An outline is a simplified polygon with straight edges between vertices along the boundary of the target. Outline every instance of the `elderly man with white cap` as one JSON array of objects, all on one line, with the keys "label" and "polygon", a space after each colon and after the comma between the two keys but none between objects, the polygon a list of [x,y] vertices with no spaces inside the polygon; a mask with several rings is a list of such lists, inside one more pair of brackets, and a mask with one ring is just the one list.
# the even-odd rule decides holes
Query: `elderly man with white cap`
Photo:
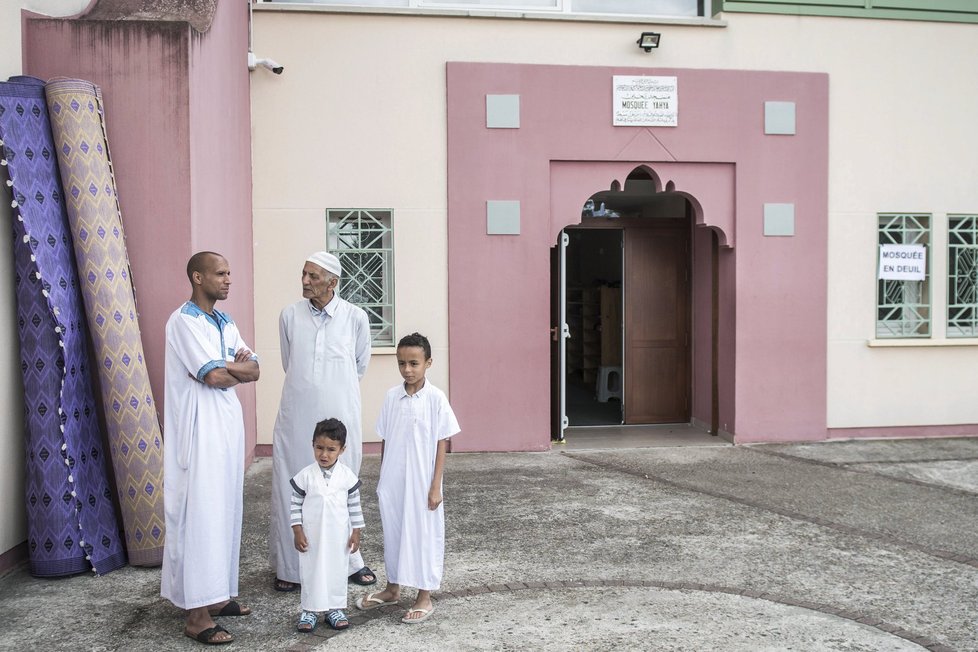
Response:
[{"label": "elderly man with white cap", "polygon": [[[371,337],[368,317],[364,310],[340,298],[336,292],[342,270],[339,258],[323,250],[308,257],[302,271],[302,300],[283,309],[280,318],[280,340],[282,360],[286,375],[273,436],[273,475],[270,544],[270,563],[276,574],[275,590],[290,592],[299,587],[299,554],[295,548],[290,516],[292,493],[290,479],[309,464],[312,457],[312,435],[317,422],[327,418],[338,418],[347,428],[347,444],[340,460],[359,476],[362,454],[361,401],[359,382],[366,371],[370,356]],[[376,583],[375,574],[364,565],[360,550],[350,555],[349,580],[362,586]]]}]

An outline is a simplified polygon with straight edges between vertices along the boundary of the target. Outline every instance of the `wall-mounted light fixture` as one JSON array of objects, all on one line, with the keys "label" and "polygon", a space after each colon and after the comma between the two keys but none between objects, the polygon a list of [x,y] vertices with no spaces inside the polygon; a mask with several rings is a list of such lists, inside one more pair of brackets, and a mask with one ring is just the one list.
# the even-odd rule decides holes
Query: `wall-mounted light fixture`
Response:
[{"label": "wall-mounted light fixture", "polygon": [[640,37],[637,41],[638,46],[648,52],[655,48],[659,48],[660,37],[660,33],[650,32],[642,32]]}]

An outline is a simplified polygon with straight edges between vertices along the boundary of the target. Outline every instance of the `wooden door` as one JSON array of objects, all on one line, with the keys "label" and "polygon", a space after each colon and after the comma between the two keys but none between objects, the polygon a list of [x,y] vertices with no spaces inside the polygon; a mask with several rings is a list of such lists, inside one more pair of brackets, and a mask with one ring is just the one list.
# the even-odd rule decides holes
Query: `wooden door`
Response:
[{"label": "wooden door", "polygon": [[689,421],[690,387],[690,351],[689,232],[685,221],[680,225],[625,229],[625,306],[624,420],[626,424],[684,423]]}]

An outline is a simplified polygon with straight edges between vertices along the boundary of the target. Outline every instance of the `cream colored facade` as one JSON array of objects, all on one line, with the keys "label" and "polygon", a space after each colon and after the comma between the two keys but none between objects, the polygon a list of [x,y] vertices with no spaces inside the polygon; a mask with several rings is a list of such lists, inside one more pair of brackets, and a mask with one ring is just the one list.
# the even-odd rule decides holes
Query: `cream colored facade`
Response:
[{"label": "cream colored facade", "polygon": [[[434,346],[433,382],[448,390],[447,220],[446,61],[463,61],[592,66],[782,70],[828,73],[830,86],[829,251],[827,425],[844,437],[844,429],[978,424],[978,404],[969,388],[978,362],[978,341],[949,341],[943,336],[946,313],[946,214],[978,212],[978,132],[973,128],[978,96],[978,40],[975,25],[727,13],[722,21],[645,23],[445,17],[306,11],[266,5],[255,7],[254,51],[286,66],[280,77],[259,68],[252,76],[256,347],[263,360],[263,377],[257,388],[259,444],[270,444],[282,383],[277,326],[280,308],[300,298],[299,271],[308,252],[325,247],[327,208],[391,209],[394,215],[396,336],[418,329],[429,336]],[[933,336],[927,341],[875,343],[876,213],[895,210],[932,214],[931,281]],[[23,499],[23,421],[13,282],[0,283],[0,304],[8,317],[0,322],[0,393],[6,407],[0,420],[0,554],[26,539]],[[20,73],[20,7],[68,15],[86,6],[87,0],[0,3],[0,79]],[[377,349],[363,384],[365,440],[370,441],[384,391],[399,381],[392,349]],[[651,27],[663,33],[661,47],[648,55],[634,45],[639,32]],[[9,229],[0,231],[0,265],[13,269]],[[488,276],[483,287],[486,295],[508,292]],[[2,207],[0,219],[10,220],[9,208]]]},{"label": "cream colored facade", "polygon": [[[828,346],[828,428],[845,437],[844,428],[978,424],[978,406],[969,389],[978,360],[978,341],[967,341],[944,347],[946,213],[978,213],[978,192],[972,174],[978,167],[978,131],[973,129],[973,108],[978,102],[978,87],[964,80],[978,78],[978,42],[975,25],[906,21],[734,14],[698,25],[658,23],[662,47],[646,55],[634,42],[646,24],[340,13],[264,5],[255,10],[255,50],[286,66],[284,75],[253,74],[254,177],[257,298],[258,346],[266,361],[278,357],[277,309],[298,296],[297,270],[306,251],[325,242],[325,208],[391,208],[395,216],[396,334],[417,330],[429,333],[437,347],[434,381],[446,386],[444,359],[448,326],[446,232],[447,177],[445,65],[448,61],[826,72],[830,83],[830,138]],[[932,213],[932,339],[910,346],[871,346],[875,334],[877,213],[898,211]],[[365,432],[369,433],[383,389],[398,380],[394,364],[377,355],[364,382]],[[282,379],[267,362],[258,397],[259,442],[269,443]],[[485,292],[506,292],[487,278]]]},{"label": "cream colored facade", "polygon": [[[447,390],[447,282],[444,271],[447,250],[444,121],[431,121],[429,97],[444,96],[443,81],[436,76],[392,79],[367,76],[356,81],[350,77],[356,56],[331,56],[332,48],[319,48],[315,30],[292,41],[287,35],[305,21],[302,14],[278,16],[279,37],[269,40],[264,15],[256,11],[255,51],[287,66],[281,77],[259,69],[252,76],[256,350],[264,364],[262,380],[257,386],[259,444],[270,444],[284,375],[279,348],[278,317],[282,308],[301,298],[300,272],[305,259],[314,250],[326,248],[326,208],[393,209],[396,288],[396,336],[416,330],[429,336],[433,347],[432,381]],[[362,385],[365,441],[378,441],[374,426],[386,389],[400,381],[393,348],[375,348]],[[331,30],[327,36],[341,53],[357,49],[357,35]],[[363,139],[363,128],[369,129],[369,139]],[[314,16],[320,24],[324,16]]]}]

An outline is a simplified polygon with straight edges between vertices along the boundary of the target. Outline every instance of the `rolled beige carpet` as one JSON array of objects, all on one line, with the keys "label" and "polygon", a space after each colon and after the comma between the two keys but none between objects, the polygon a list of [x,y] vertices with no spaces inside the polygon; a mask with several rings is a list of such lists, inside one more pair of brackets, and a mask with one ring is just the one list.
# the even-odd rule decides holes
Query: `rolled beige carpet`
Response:
[{"label": "rolled beige carpet", "polygon": [[162,564],[164,536],[162,435],[144,358],[121,215],[110,160],[100,90],[91,82],[69,79],[49,80],[45,91],[59,165],[87,320],[93,338],[95,363],[99,377],[100,392],[125,534],[127,553],[131,564],[149,566]]}]

